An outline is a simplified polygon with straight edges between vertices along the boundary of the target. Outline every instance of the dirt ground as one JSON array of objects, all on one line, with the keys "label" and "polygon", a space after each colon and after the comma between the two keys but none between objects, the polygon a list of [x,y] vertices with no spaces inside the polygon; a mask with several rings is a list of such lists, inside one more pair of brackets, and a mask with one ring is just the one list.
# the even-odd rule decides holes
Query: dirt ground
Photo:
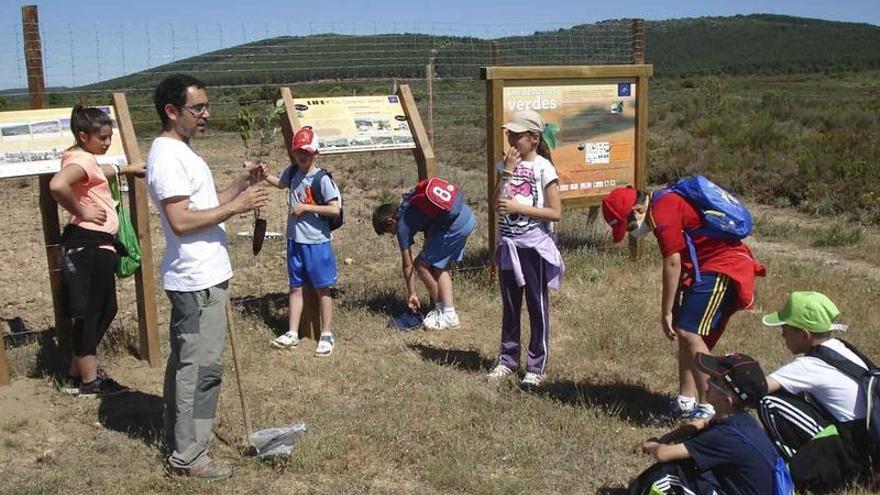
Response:
[{"label": "dirt ground", "polygon": [[[66,397],[53,387],[50,371],[58,358],[50,333],[52,314],[34,179],[0,181],[0,197],[10,210],[0,236],[0,315],[8,331],[6,346],[14,376],[11,386],[0,389],[0,493],[94,492],[99,493],[589,493],[618,494],[649,461],[632,450],[638,441],[660,432],[646,420],[673,393],[673,345],[661,337],[655,321],[659,294],[659,255],[649,242],[644,259],[632,263],[624,249],[611,245],[605,225],[587,225],[585,211],[567,211],[560,227],[560,242],[568,269],[562,291],[553,292],[552,363],[546,385],[534,395],[521,392],[514,382],[489,387],[482,378],[496,357],[501,313],[497,287],[485,271],[485,190],[479,170],[454,171],[482,223],[469,243],[465,261],[455,273],[457,308],[464,319],[460,331],[392,333],[386,322],[405,307],[394,240],[374,235],[367,215],[377,202],[397,197],[416,176],[410,156],[401,153],[379,161],[366,155],[351,159],[321,157],[344,189],[346,222],[334,239],[341,280],[336,306],[337,349],[329,360],[312,357],[315,342],[307,341],[292,352],[272,351],[267,342],[286,327],[286,278],[283,240],[269,239],[257,258],[250,251],[250,217],[233,218],[226,226],[236,275],[232,285],[244,380],[256,429],[305,421],[308,429],[289,460],[266,464],[241,456],[241,413],[228,351],[212,454],[234,465],[235,478],[216,486],[164,476],[159,443],[163,367],[151,368],[131,355],[137,334],[132,281],[120,282],[120,313],[101,349],[103,366],[133,393],[100,401]],[[760,358],[768,371],[789,359],[778,336],[760,326],[760,315],[776,309],[790,290],[812,288],[830,294],[854,328],[849,337],[870,355],[879,356],[880,257],[848,256],[848,249],[823,249],[800,245],[796,240],[764,236],[749,241],[758,257],[769,266],[769,277],[760,281],[756,308],[736,316],[718,351],[745,351]],[[222,186],[237,170],[239,155],[233,139],[225,137],[198,144]],[[827,220],[761,207],[778,221],[805,226],[827,226]],[[283,232],[283,193],[279,192],[263,214],[271,230]],[[168,299],[156,293],[162,354],[167,355]],[[151,215],[154,253],[157,265],[165,248],[157,216]],[[879,233],[869,229],[859,245],[874,246]]]}]

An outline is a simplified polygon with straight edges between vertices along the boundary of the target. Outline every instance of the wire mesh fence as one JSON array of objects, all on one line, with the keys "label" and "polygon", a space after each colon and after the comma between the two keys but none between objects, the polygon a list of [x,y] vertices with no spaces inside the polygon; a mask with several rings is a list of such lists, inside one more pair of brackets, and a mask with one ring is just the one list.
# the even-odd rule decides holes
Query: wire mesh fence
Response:
[{"label": "wire mesh fence", "polygon": [[[289,86],[295,97],[391,94],[401,83],[410,85],[435,150],[438,174],[459,184],[478,217],[479,226],[469,242],[468,255],[458,273],[481,272],[487,250],[485,188],[486,138],[485,83],[479,79],[479,68],[491,65],[592,65],[633,63],[636,47],[633,20],[629,19],[511,35],[511,26],[473,25],[407,25],[367,23],[350,26],[331,23],[302,25],[290,23],[191,25],[126,25],[85,29],[80,26],[55,27],[40,31],[48,106],[69,107],[76,103],[107,104],[113,91],[125,91],[143,155],[160,126],[151,98],[156,84],[170,73],[185,72],[206,81],[211,102],[210,134],[192,145],[209,163],[221,189],[239,172],[245,154],[235,116],[243,109],[260,116],[273,110],[279,86]],[[368,218],[374,205],[395,200],[416,181],[416,167],[411,152],[393,151],[320,157],[318,165],[331,170],[343,193],[347,222],[334,236],[344,304],[375,304],[398,284],[399,257],[393,239],[376,237]],[[51,327],[52,310],[43,239],[39,218],[39,190],[37,178],[0,180],[0,201],[10,207],[0,243],[0,289],[3,293],[0,318],[9,321],[21,318],[25,330]],[[236,277],[234,296],[284,305],[287,284],[284,235],[287,212],[281,191],[261,216],[269,220],[269,231],[281,234],[267,239],[263,253],[257,258],[250,253],[250,216],[232,218],[227,225]],[[0,87],[23,88],[27,83],[21,25],[0,26]],[[115,324],[136,335],[134,288],[128,281],[119,283],[120,315]],[[0,90],[0,110],[27,109],[29,93],[22,89]],[[165,243],[154,205],[149,206],[157,270]],[[268,157],[273,174],[279,174],[288,163],[280,135]],[[385,34],[403,31],[422,32],[418,34]],[[156,296],[161,309],[165,298]]]}]

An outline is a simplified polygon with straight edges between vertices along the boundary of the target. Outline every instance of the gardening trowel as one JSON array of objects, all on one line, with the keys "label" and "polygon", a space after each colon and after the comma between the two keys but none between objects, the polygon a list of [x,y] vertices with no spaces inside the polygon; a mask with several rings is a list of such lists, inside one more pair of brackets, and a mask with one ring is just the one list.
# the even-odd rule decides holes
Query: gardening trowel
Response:
[{"label": "gardening trowel", "polygon": [[254,212],[254,229],[252,241],[253,254],[256,255],[261,251],[266,233],[267,224],[265,219],[260,218],[260,209],[258,208],[253,210]]}]

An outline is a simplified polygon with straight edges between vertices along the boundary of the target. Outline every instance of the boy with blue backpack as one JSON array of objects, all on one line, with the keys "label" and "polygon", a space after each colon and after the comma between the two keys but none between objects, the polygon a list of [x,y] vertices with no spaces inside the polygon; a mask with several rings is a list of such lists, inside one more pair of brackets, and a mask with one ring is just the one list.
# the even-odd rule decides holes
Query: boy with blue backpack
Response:
[{"label": "boy with blue backpack", "polygon": [[659,422],[700,419],[711,416],[713,408],[702,399],[702,392],[706,389],[708,377],[697,370],[694,360],[697,354],[709,352],[717,343],[733,313],[752,307],[756,277],[765,273],[765,267],[757,262],[748,247],[741,240],[751,232],[751,217],[743,205],[733,196],[702,176],[682,179],[652,194],[641,193],[630,187],[617,188],[603,199],[602,207],[604,219],[612,228],[614,242],[620,242],[628,232],[637,239],[653,232],[658,242],[663,259],[660,322],[664,335],[671,340],[678,339],[679,393],[666,410],[656,418]]},{"label": "boy with blue backpack", "polygon": [[706,495],[792,495],[793,488],[788,469],[755,419],[746,411],[747,407],[755,407],[766,391],[765,376],[759,364],[749,356],[742,354],[716,356],[700,353],[696,357],[696,366],[709,377],[705,396],[715,410],[714,418],[696,420],[682,426],[660,438],[650,438],[641,445],[641,451],[659,462],[649,468],[630,484],[629,495],[687,494]]},{"label": "boy with blue backpack", "polygon": [[299,343],[298,328],[303,309],[303,285],[309,284],[316,288],[321,326],[321,332],[315,355],[321,357],[330,356],[334,349],[335,339],[332,333],[332,298],[330,290],[337,282],[337,268],[331,242],[331,231],[340,225],[342,217],[341,196],[338,188],[329,173],[315,165],[315,159],[319,152],[319,138],[311,127],[303,127],[295,133],[289,152],[292,164],[285,169],[280,178],[268,174],[266,181],[278,188],[289,190],[289,213],[287,225],[287,263],[290,286],[289,297],[289,318],[288,331],[271,342],[273,346],[283,349],[295,348]]},{"label": "boy with blue backpack", "polygon": [[868,480],[871,460],[877,461],[877,449],[880,438],[880,409],[874,408],[874,401],[879,400],[877,380],[880,372],[869,359],[851,344],[834,336],[834,332],[846,331],[848,327],[838,321],[840,313],[835,304],[822,293],[811,291],[795,291],[790,294],[782,309],[763,317],[763,325],[782,328],[782,337],[787,348],[798,357],[767,376],[768,394],[760,402],[758,409],[761,422],[782,456],[790,462],[792,477],[799,490],[820,493],[842,489],[846,483],[859,479]]}]

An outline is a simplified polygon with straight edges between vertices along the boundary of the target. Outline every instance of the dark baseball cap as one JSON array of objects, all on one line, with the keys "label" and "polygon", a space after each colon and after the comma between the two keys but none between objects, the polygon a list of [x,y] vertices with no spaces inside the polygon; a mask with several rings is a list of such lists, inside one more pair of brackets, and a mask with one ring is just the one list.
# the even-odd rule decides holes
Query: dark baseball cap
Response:
[{"label": "dark baseball cap", "polygon": [[716,356],[703,353],[698,353],[696,357],[696,364],[699,369],[713,378],[717,378],[724,383],[747,405],[756,406],[758,402],[767,392],[767,385],[765,375],[758,362],[750,356],[739,353],[730,354],[723,356]]}]

